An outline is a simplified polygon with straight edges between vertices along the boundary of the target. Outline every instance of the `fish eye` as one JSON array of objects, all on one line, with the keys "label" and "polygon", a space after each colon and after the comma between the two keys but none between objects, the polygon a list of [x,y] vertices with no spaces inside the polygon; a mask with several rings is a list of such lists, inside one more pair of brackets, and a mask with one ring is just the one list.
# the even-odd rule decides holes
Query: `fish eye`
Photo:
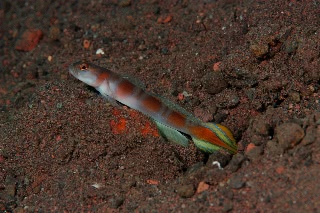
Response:
[{"label": "fish eye", "polygon": [[89,66],[87,63],[83,63],[79,65],[80,70],[87,70]]}]

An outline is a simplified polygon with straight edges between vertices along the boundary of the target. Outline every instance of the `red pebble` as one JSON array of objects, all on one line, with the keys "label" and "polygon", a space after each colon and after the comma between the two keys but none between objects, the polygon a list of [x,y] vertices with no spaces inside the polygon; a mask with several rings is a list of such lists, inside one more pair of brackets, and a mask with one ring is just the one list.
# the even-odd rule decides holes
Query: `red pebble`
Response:
[{"label": "red pebble", "polygon": [[181,101],[184,99],[184,94],[183,93],[179,93],[178,96],[178,100]]},{"label": "red pebble", "polygon": [[43,35],[42,31],[38,29],[34,29],[32,30],[28,30],[24,31],[24,32],[20,38],[16,43],[15,49],[17,50],[26,51],[30,51],[36,47]]}]

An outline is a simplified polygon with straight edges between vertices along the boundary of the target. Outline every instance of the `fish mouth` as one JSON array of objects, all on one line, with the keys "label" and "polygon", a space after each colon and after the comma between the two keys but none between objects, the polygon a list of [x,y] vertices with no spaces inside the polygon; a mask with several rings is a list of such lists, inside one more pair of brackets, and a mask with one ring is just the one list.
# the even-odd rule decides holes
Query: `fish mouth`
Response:
[{"label": "fish mouth", "polygon": [[79,72],[79,69],[76,68],[76,64],[78,63],[74,63],[70,65],[69,68],[69,73],[73,75],[75,77],[77,77]]}]

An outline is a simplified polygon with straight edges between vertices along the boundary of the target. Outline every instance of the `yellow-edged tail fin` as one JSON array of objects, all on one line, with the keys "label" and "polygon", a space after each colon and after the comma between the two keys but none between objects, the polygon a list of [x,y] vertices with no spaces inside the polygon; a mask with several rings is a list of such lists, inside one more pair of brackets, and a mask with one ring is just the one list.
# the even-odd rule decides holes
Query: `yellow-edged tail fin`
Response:
[{"label": "yellow-edged tail fin", "polygon": [[224,126],[219,124],[209,123],[205,123],[204,122],[203,127],[195,127],[191,128],[192,133],[192,139],[197,147],[203,151],[208,153],[212,153],[219,150],[224,149],[231,153],[232,154],[236,154],[237,152],[237,146],[236,141],[233,136],[231,132],[228,128]]},{"label": "yellow-edged tail fin", "polygon": [[226,127],[220,124],[216,124],[226,135],[234,144],[236,147],[236,141],[233,136],[232,132]]}]

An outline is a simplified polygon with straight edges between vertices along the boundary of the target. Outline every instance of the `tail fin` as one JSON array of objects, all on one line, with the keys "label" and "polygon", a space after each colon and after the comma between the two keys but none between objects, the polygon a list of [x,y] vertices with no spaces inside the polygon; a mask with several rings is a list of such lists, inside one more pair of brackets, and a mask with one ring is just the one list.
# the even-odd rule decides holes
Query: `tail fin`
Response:
[{"label": "tail fin", "polygon": [[190,127],[190,130],[192,134],[192,139],[197,147],[201,150],[208,153],[212,153],[219,150],[223,148],[230,152],[230,153],[235,154],[237,151],[237,146],[236,141],[233,136],[231,132],[228,128],[224,126],[219,124],[209,123],[204,123],[204,125],[202,126],[198,126]]}]

